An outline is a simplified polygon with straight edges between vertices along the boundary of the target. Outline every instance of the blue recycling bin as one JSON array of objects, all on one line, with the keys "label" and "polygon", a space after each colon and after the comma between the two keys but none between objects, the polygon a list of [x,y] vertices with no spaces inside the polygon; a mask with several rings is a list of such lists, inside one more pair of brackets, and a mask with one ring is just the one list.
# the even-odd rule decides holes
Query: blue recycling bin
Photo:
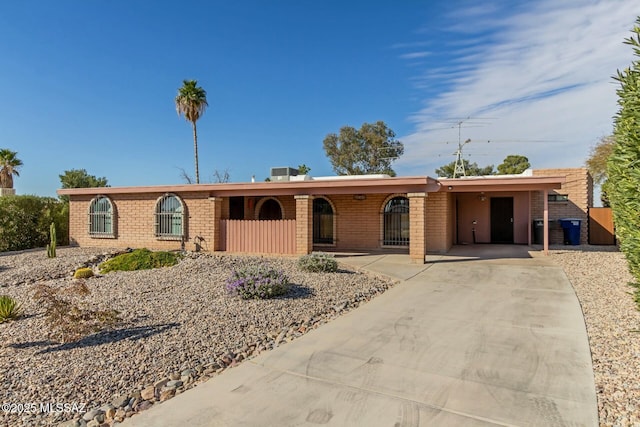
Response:
[{"label": "blue recycling bin", "polygon": [[558,220],[560,224],[563,229],[564,237],[564,245],[580,245],[580,233],[581,219],[577,218],[563,218]]}]

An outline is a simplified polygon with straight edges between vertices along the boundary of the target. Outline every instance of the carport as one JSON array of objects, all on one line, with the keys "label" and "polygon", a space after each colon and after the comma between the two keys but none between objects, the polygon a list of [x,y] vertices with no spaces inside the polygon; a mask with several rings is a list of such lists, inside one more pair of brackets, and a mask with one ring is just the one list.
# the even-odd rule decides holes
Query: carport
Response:
[{"label": "carport", "polygon": [[548,198],[549,192],[562,187],[566,180],[565,176],[539,176],[507,175],[499,176],[466,177],[452,179],[440,177],[441,191],[451,193],[455,200],[455,208],[452,234],[456,243],[463,244],[483,243],[516,244],[531,244],[534,201],[536,194],[540,194],[543,202],[542,217],[544,222],[543,235],[543,252],[548,254],[549,242],[549,211]]}]

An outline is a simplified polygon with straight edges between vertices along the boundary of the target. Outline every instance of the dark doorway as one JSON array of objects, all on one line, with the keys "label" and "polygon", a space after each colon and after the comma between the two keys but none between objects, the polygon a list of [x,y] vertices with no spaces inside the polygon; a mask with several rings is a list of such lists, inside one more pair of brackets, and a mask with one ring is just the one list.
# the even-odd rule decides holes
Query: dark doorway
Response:
[{"label": "dark doorway", "polygon": [[514,242],[513,213],[513,197],[492,197],[491,199],[491,243],[505,243],[509,244]]},{"label": "dark doorway", "polygon": [[229,217],[233,220],[244,220],[244,196],[233,196],[229,198],[230,208],[230,213]]},{"label": "dark doorway", "polygon": [[279,204],[276,200],[272,199],[267,199],[262,205],[259,212],[259,220],[282,220],[282,212],[281,208]]},{"label": "dark doorway", "polygon": [[333,209],[329,202],[323,198],[315,198],[313,201],[313,244],[334,244],[333,231]]}]

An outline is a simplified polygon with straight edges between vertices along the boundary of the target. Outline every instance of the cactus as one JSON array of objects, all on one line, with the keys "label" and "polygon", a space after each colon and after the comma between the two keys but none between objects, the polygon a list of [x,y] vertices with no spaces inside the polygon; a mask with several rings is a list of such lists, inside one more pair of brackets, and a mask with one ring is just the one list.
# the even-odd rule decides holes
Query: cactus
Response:
[{"label": "cactus", "polygon": [[50,258],[55,258],[56,256],[56,247],[57,241],[55,224],[51,222],[50,229],[50,242],[47,246],[47,256]]}]

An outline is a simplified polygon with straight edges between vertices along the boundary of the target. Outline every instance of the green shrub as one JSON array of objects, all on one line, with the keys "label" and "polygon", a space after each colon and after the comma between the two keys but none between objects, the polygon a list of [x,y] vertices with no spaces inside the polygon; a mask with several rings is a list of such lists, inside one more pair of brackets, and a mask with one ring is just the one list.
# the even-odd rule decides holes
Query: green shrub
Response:
[{"label": "green shrub", "polygon": [[0,252],[21,250],[46,246],[49,241],[49,232],[51,223],[54,223],[57,230],[57,245],[68,245],[68,205],[54,198],[25,195],[0,197]]},{"label": "green shrub", "polygon": [[314,253],[300,257],[298,261],[298,266],[301,270],[309,272],[336,272],[338,268],[338,264],[333,255],[322,253]]},{"label": "green shrub", "polygon": [[73,276],[73,277],[77,279],[81,279],[88,278],[94,276],[93,270],[88,267],[84,267],[86,268],[80,268],[76,270]]},{"label": "green shrub", "polygon": [[115,257],[100,264],[99,268],[101,273],[106,273],[114,271],[132,271],[149,269],[172,266],[177,264],[179,260],[179,255],[173,252],[169,252],[163,251],[153,252],[145,248],[137,249],[129,253],[122,254]]},{"label": "green shrub", "polygon": [[286,294],[289,289],[289,281],[283,271],[275,269],[269,264],[262,262],[252,262],[234,269],[226,284],[226,289],[230,294],[239,296],[243,299],[266,299]]},{"label": "green shrub", "polygon": [[615,117],[614,135],[615,141],[612,152],[607,162],[607,169],[608,181],[606,189],[613,212],[616,233],[620,243],[620,249],[626,257],[631,274],[635,277],[636,281],[640,281],[640,199],[637,194],[640,186],[640,169],[637,165],[640,161],[640,117],[638,113],[640,109],[640,18],[638,18],[632,32],[632,36],[626,39],[625,43],[631,46],[636,57],[631,66],[622,71],[618,71],[616,78],[620,85],[617,90],[619,110]]},{"label": "green shrub", "polygon": [[0,323],[11,320],[17,319],[22,314],[21,307],[19,303],[9,296],[5,295],[0,295]]}]

